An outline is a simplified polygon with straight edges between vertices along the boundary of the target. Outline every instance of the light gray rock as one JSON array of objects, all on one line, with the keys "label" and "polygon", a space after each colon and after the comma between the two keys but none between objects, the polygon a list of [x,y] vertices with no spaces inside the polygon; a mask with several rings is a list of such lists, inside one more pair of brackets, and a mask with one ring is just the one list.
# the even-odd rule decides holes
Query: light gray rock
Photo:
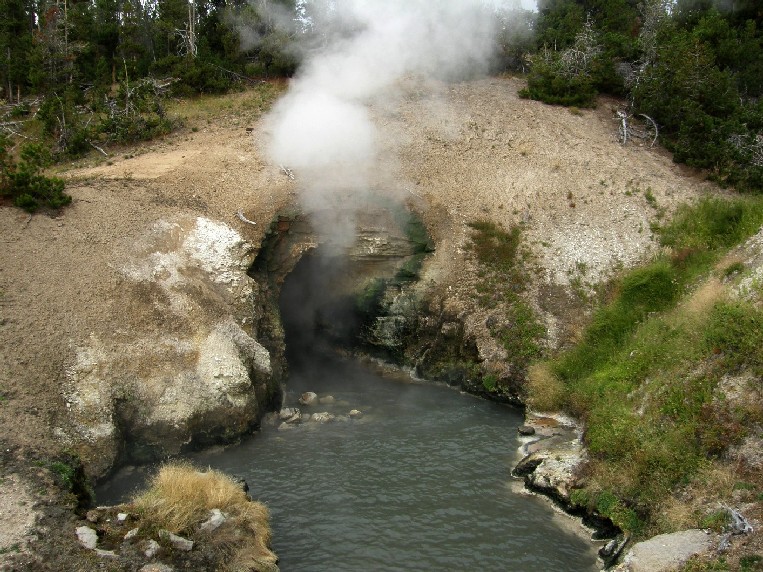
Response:
[{"label": "light gray rock", "polygon": [[200,530],[207,532],[212,532],[218,528],[227,520],[227,516],[219,509],[215,508],[210,511],[210,517],[200,525]]},{"label": "light gray rock", "polygon": [[308,406],[315,404],[318,398],[317,394],[313,392],[304,392],[299,399],[299,403],[303,405]]},{"label": "light gray rock", "polygon": [[139,528],[135,528],[130,530],[125,534],[124,539],[125,541],[129,541],[136,537],[137,536],[139,532]]},{"label": "light gray rock", "polygon": [[299,409],[290,407],[286,407],[281,409],[278,415],[280,420],[285,421],[291,418],[300,413]]},{"label": "light gray rock", "polygon": [[161,548],[158,542],[150,538],[146,543],[146,547],[144,551],[145,556],[150,559],[157,555]]},{"label": "light gray rock", "polygon": [[321,412],[319,413],[314,413],[311,417],[311,421],[321,423],[329,422],[335,419],[334,415],[327,412]]},{"label": "light gray rock", "polygon": [[100,557],[105,558],[117,558],[117,555],[114,551],[110,550],[96,549],[98,548],[95,549],[95,554]]},{"label": "light gray rock", "polygon": [[127,520],[128,516],[128,514],[126,513],[118,513],[117,516],[117,522],[119,523],[123,523]]},{"label": "light gray rock", "polygon": [[193,548],[194,542],[172,533],[166,530],[161,530],[159,533],[159,537],[167,541],[176,549],[182,551],[191,551]]},{"label": "light gray rock", "polygon": [[352,409],[349,413],[349,417],[352,418],[356,419],[362,417],[363,413],[359,410],[356,409]]},{"label": "light gray rock", "polygon": [[174,568],[168,565],[161,563],[152,563],[144,565],[142,568],[140,568],[139,572],[174,572]]},{"label": "light gray rock", "polygon": [[627,553],[622,563],[615,568],[615,572],[666,572],[682,565],[693,556],[710,550],[713,545],[713,537],[701,530],[691,529],[670,534],[662,534],[645,541],[635,544]]},{"label": "light gray rock", "polygon": [[77,527],[75,531],[79,541],[82,546],[87,549],[93,550],[96,548],[98,540],[97,532],[93,529],[87,526],[81,526]]}]

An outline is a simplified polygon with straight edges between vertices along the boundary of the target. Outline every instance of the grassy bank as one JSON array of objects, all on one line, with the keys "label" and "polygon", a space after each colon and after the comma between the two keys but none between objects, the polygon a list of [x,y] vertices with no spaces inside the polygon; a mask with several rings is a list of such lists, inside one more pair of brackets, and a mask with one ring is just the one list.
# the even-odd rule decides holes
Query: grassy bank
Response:
[{"label": "grassy bank", "polygon": [[[751,496],[763,494],[763,477],[748,473],[743,466],[729,467],[722,459],[728,448],[740,443],[752,425],[763,422],[763,408],[760,401],[760,377],[763,372],[763,312],[753,300],[729,297],[726,285],[745,272],[743,263],[722,258],[731,248],[757,232],[763,222],[763,199],[706,199],[678,211],[672,222],[657,230],[663,253],[646,265],[626,273],[613,283],[608,296],[593,316],[579,343],[554,359],[533,366],[529,378],[529,403],[537,409],[562,409],[585,421],[585,440],[590,456],[584,477],[585,487],[574,492],[573,501],[599,511],[625,530],[643,536],[689,526],[720,526],[702,506],[700,499],[730,496],[742,482]],[[696,502],[676,502],[674,495],[678,490],[689,491]],[[729,399],[728,384],[749,398]],[[751,288],[760,294],[762,285],[752,282]]]}]

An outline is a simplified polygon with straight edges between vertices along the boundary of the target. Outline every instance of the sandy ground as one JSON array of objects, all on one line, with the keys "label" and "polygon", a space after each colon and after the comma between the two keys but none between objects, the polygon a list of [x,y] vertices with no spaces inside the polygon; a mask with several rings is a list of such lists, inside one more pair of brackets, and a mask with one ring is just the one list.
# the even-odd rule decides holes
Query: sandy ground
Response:
[{"label": "sandy ground", "polygon": [[[65,173],[74,204],[53,216],[38,214],[32,217],[12,207],[0,206],[0,444],[12,453],[0,468],[0,549],[18,542],[31,521],[14,515],[19,506],[34,504],[22,479],[8,476],[25,459],[52,458],[62,447],[56,436],[67,422],[60,382],[74,346],[94,336],[107,343],[149,319],[150,302],[125,296],[119,265],[155,221],[183,215],[200,215],[227,223],[256,245],[276,211],[298,199],[297,183],[263,159],[261,126],[229,117],[196,126],[94,165],[83,165]],[[596,282],[620,265],[632,265],[653,247],[649,225],[660,210],[690,199],[707,185],[672,163],[665,151],[616,143],[615,102],[604,100],[596,110],[571,111],[517,98],[521,79],[494,78],[469,83],[437,86],[434,91],[406,87],[399,101],[372,108],[380,131],[381,153],[375,188],[415,200],[436,241],[437,249],[427,275],[458,292],[470,271],[465,246],[468,221],[485,217],[505,224],[526,223],[526,238],[536,256],[538,282],[566,286],[576,275],[585,282]],[[244,224],[235,215],[239,209],[258,226]],[[656,207],[644,198],[649,187]],[[246,93],[229,97],[246,99]]]}]

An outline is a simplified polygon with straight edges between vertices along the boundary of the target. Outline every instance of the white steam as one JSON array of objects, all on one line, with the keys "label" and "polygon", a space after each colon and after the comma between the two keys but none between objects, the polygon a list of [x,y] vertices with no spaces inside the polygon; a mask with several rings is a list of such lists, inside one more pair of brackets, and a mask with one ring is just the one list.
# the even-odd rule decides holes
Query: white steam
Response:
[{"label": "white steam", "polygon": [[[368,111],[368,104],[390,98],[397,82],[407,76],[444,79],[461,79],[486,71],[495,46],[495,12],[482,0],[337,0],[333,2],[308,3],[322,45],[308,54],[297,77],[293,80],[289,92],[276,105],[270,115],[270,158],[276,164],[293,168],[302,184],[305,198],[312,209],[328,202],[334,194],[368,190],[367,176],[376,161],[375,129]],[[323,13],[314,12],[322,5],[328,8]]]}]

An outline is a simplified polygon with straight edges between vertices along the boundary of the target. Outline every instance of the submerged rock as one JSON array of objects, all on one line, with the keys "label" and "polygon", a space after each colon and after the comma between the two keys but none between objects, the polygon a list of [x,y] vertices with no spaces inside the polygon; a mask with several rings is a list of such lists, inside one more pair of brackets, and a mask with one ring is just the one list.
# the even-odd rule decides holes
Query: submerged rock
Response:
[{"label": "submerged rock", "polygon": [[329,422],[335,419],[334,415],[327,412],[319,412],[321,413],[316,413],[311,416],[311,421],[321,423]]},{"label": "submerged rock", "polygon": [[300,412],[297,408],[286,407],[281,409],[278,415],[281,421],[285,421],[291,418]]},{"label": "submerged rock", "polygon": [[354,409],[352,409],[349,413],[349,417],[355,419],[359,418],[363,416],[363,414],[360,410]]},{"label": "submerged rock", "polygon": [[317,394],[313,392],[304,392],[299,399],[299,403],[303,405],[308,406],[315,404],[318,398]]},{"label": "submerged rock", "polygon": [[336,400],[333,396],[329,395],[328,396],[320,397],[318,401],[321,404],[334,404]]}]

